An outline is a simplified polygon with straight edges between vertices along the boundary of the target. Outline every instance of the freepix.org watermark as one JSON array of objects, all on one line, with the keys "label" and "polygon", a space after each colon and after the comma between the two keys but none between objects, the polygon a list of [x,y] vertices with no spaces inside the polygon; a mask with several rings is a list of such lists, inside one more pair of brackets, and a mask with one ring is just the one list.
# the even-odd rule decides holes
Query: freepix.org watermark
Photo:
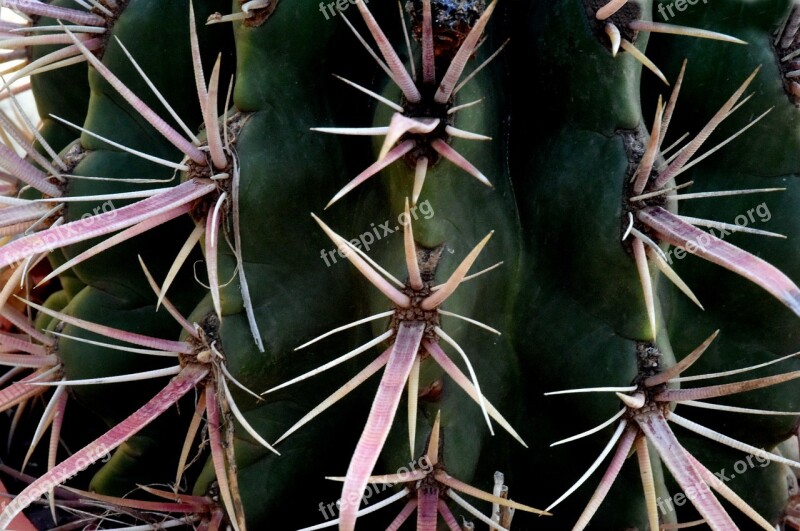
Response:
[{"label": "freepix.org watermark", "polygon": [[[350,5],[356,4],[357,0],[336,0],[336,1],[327,3],[323,2],[319,2],[319,10],[324,15],[326,20],[330,20],[331,17],[335,17],[338,12],[342,12],[348,9]],[[365,4],[369,4],[369,0],[362,0]]]},{"label": "freepix.org watermark", "polygon": [[679,492],[670,497],[665,498],[659,497],[656,501],[658,508],[663,515],[676,510],[675,507],[682,507],[687,501],[692,502],[698,499],[703,499],[707,496],[712,496],[711,489],[717,489],[724,484],[754,468],[757,463],[760,468],[768,466],[771,461],[765,457],[750,454],[745,457],[747,458],[736,461],[733,466],[732,471],[724,468],[717,472],[714,472],[714,477],[713,481],[707,482],[703,482],[701,487],[697,488],[688,488],[683,492]]},{"label": "freepix.org watermark", "polygon": [[[423,219],[427,220],[433,217],[435,213],[430,203],[427,199],[426,201],[419,203],[410,209],[410,217],[403,212],[398,216],[394,225],[390,219],[380,224],[370,223],[370,229],[359,236],[350,240],[350,244],[357,249],[369,252],[372,246],[380,240],[400,230],[413,220],[418,220],[421,215]],[[343,251],[338,249],[334,249],[330,250],[322,249],[320,255],[326,266],[330,267],[338,262],[338,258],[346,258],[347,254],[347,250]]]},{"label": "freepix.org watermark", "polygon": [[[693,253],[699,249],[707,249],[713,240],[712,236],[722,240],[731,235],[734,231],[721,227],[707,228],[707,233],[705,232],[694,240],[690,241],[684,246],[670,247],[665,253],[666,260],[671,265],[674,259],[681,260],[687,256],[687,253]],[[733,220],[733,224],[739,227],[749,227],[757,222],[766,223],[771,220],[772,216],[768,206],[764,202],[754,207],[749,209],[745,213],[737,215]]]},{"label": "freepix.org watermark", "polygon": [[[362,496],[353,496],[353,499],[345,500],[340,500],[326,504],[320,502],[318,507],[325,520],[328,520],[335,517],[340,508],[343,503],[356,506],[360,503],[368,505],[371,497],[393,487],[396,484],[386,483],[381,484],[368,484]],[[396,472],[401,478],[405,475],[417,470],[421,470],[427,473],[431,472],[433,468],[427,454],[416,461],[412,461],[405,467],[400,467]]]},{"label": "freepix.org watermark", "polygon": [[690,6],[694,6],[701,2],[706,5],[709,0],[675,0],[667,4],[659,3],[658,8],[659,15],[666,21],[676,16],[674,11],[683,12]]}]

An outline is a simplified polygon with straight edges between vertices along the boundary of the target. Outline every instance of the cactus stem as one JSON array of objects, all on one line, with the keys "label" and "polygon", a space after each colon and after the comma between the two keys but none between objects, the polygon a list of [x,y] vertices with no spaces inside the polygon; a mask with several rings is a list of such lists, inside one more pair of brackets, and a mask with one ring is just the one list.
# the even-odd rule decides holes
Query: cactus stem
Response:
[{"label": "cactus stem", "polygon": [[491,421],[486,408],[484,396],[481,391],[477,376],[471,363],[468,357],[461,346],[442,329],[438,325],[433,328],[436,332],[437,336],[444,340],[454,348],[460,355],[466,366],[468,371],[477,395],[479,399],[478,402],[491,435],[494,436],[494,431],[491,424]]},{"label": "cactus stem", "polygon": [[659,68],[643,53],[633,44],[629,40],[622,38],[620,44],[621,48],[628,53],[635,59],[652,72],[668,86],[669,86],[669,82]]},{"label": "cactus stem", "polygon": [[786,239],[785,235],[753,228],[739,226],[739,225],[725,223],[709,220],[680,215],[677,215],[680,219],[695,226],[716,228],[726,230],[733,232],[740,232],[764,236],[781,238]]},{"label": "cactus stem", "polygon": [[187,171],[190,169],[187,165],[172,162],[168,160],[153,156],[123,145],[84,128],[58,116],[51,114],[50,117],[65,124],[102,141],[112,146],[132,154],[141,158],[179,171]]},{"label": "cactus stem", "polygon": [[664,259],[660,253],[649,250],[648,253],[648,258],[652,258],[658,270],[662,273],[682,292],[696,305],[702,310],[704,310],[704,308],[697,297],[685,282],[669,264]]},{"label": "cactus stem", "polygon": [[277,439],[273,446],[277,446],[282,441],[330,407],[343,398],[371,376],[379,371],[387,362],[389,358],[390,349],[389,348],[363,369],[359,373],[310,411]]},{"label": "cactus stem", "polygon": [[775,528],[760,515],[748,504],[740,497],[728,487],[687,451],[684,449],[685,455],[706,484],[707,484],[743,513],[766,531],[774,531]]},{"label": "cactus stem", "polygon": [[486,8],[481,16],[472,28],[453,58],[446,72],[441,81],[434,97],[435,102],[441,104],[446,104],[450,99],[469,59],[476,50],[483,32],[491,17],[497,5],[497,0],[493,0]]},{"label": "cactus stem", "polygon": [[408,101],[415,103],[420,101],[422,97],[413,80],[386,36],[369,10],[363,0],[357,0],[356,5],[360,12],[388,67],[390,71],[390,76],[394,82],[401,90]]},{"label": "cactus stem", "polygon": [[60,404],[64,405],[67,396],[65,387],[58,387],[50,399],[42,414],[32,439],[21,466],[21,471],[24,471],[36,447],[44,435],[44,433],[51,424],[55,415],[56,409]]},{"label": "cactus stem", "polygon": [[617,12],[626,4],[628,0],[609,0],[609,2],[599,9],[597,11],[595,15],[597,20],[602,21],[607,19],[613,16]]},{"label": "cactus stem", "polygon": [[384,168],[399,159],[412,150],[415,146],[414,140],[406,140],[390,150],[384,158],[375,162],[352,180],[333,197],[325,207],[327,209],[349,192],[369,178],[375,175]]},{"label": "cactus stem", "polygon": [[[611,425],[623,416],[627,411],[623,408],[605,422],[591,429],[570,437],[558,441],[549,445],[552,447],[571,442],[589,436],[602,430]],[[621,393],[617,393],[618,397]]]},{"label": "cactus stem", "polygon": [[687,36],[715,40],[738,44],[748,44],[747,42],[737,38],[722,33],[695,28],[655,22],[642,20],[633,20],[628,23],[628,27],[637,31],[642,31]]},{"label": "cactus stem", "polygon": [[637,430],[632,427],[628,427],[623,434],[618,446],[607,468],[596,489],[573,528],[573,531],[581,531],[587,527],[590,521],[604,500],[617,477],[638,435]]},{"label": "cactus stem", "polygon": [[451,312],[439,309],[437,309],[439,314],[456,318],[477,326],[497,335],[503,335],[500,331],[476,320]]},{"label": "cactus stem", "polygon": [[483,184],[490,188],[495,188],[482,172],[481,172],[465,158],[447,143],[438,138],[431,141],[431,147],[441,155],[457,166],[471,175]]},{"label": "cactus stem", "polygon": [[[477,391],[470,381],[441,348],[438,344],[430,341],[423,341],[422,345],[429,354],[450,377],[453,381],[463,389],[476,403],[480,403]],[[527,448],[528,446],[510,424],[497,410],[490,402],[483,397],[489,415],[502,427],[523,446]]]},{"label": "cactus stem", "polygon": [[721,411],[736,413],[775,416],[796,416],[800,415],[800,412],[794,412],[767,410],[740,407],[709,403],[690,400],[681,401],[681,405],[696,407],[706,409]]},{"label": "cactus stem", "polygon": [[184,342],[155,338],[102,325],[76,318],[50,309],[30,301],[19,298],[32,308],[49,316],[57,319],[63,322],[95,333],[103,336],[138,345],[165,351],[188,355],[192,353],[192,347]]}]

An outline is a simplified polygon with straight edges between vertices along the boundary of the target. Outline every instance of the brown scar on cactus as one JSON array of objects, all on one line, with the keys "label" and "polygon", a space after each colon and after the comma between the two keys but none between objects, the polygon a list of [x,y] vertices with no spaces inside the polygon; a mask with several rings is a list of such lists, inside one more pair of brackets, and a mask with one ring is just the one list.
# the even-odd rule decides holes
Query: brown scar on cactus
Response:
[{"label": "brown scar on cactus", "polygon": [[[627,0],[610,0],[604,3],[604,0],[584,0],[590,24],[599,40],[609,45],[612,56],[616,57],[620,49],[626,52],[661,79],[665,84],[669,85],[667,78],[657,66],[643,53],[634,46],[639,32],[661,33],[723,41],[738,44],[747,44],[747,42],[732,36],[717,32],[696,28],[656,22],[641,19],[642,8],[638,3]],[[660,4],[659,10],[664,9]]]},{"label": "brown scar on cactus", "polygon": [[[406,503],[401,511],[389,525],[386,530],[398,530],[416,509],[417,515],[416,530],[421,531],[436,531],[439,515],[451,531],[461,531],[461,527],[446,503],[446,499],[450,499],[470,514],[497,531],[508,531],[513,512],[500,510],[499,508],[524,511],[540,515],[551,515],[547,512],[507,499],[508,489],[505,489],[506,498],[499,493],[490,493],[471,486],[449,475],[446,470],[443,459],[444,441],[440,429],[440,411],[435,419],[425,452],[415,463],[417,467],[413,471],[367,477],[368,483],[388,485],[406,484],[403,489],[386,500],[358,512],[357,516],[368,514],[402,499],[407,499]],[[459,493],[492,503],[498,518],[488,517],[463,498]],[[313,531],[340,524],[341,518],[305,528],[298,531]],[[337,481],[346,481],[346,477],[327,477],[326,479]],[[501,514],[505,515],[504,522],[505,526],[501,524]]]},{"label": "brown scar on cactus", "polygon": [[[674,406],[683,405],[744,414],[797,416],[798,412],[772,411],[713,404],[704,400],[765,388],[800,378],[800,371],[796,371],[732,383],[685,389],[670,389],[668,385],[690,381],[698,381],[744,373],[775,364],[800,355],[796,353],[755,366],[698,376],[682,376],[700,357],[719,334],[717,330],[690,354],[671,368],[662,369],[661,354],[652,343],[639,343],[638,348],[639,373],[631,386],[576,389],[546,393],[552,395],[575,393],[615,393],[623,403],[622,409],[610,419],[597,427],[553,444],[561,444],[591,435],[616,423],[617,427],[611,439],[599,456],[579,480],[545,510],[551,510],[578,489],[600,465],[616,446],[616,450],[601,481],[572,531],[585,529],[606,496],[632,449],[637,453],[651,530],[659,528],[655,489],[648,451],[648,443],[653,446],[684,492],[711,493],[711,488],[765,530],[774,531],[774,527],[683,448],[668,425],[669,421],[702,436],[741,451],[795,468],[800,468],[800,463],[734,439],[684,418],[673,411]],[[710,528],[716,531],[738,529],[716,497],[703,495],[691,500]]]},{"label": "brown scar on cactus", "polygon": [[[361,274],[393,303],[392,309],[335,329],[298,347],[303,348],[335,333],[371,321],[391,317],[388,330],[370,342],[311,371],[262,393],[266,394],[304,380],[350,359],[385,341],[392,344],[376,359],[338,390],[302,418],[276,441],[276,445],[338,401],[382,368],[386,366],[365,427],[349,466],[342,494],[342,500],[360,500],[387,436],[398,407],[404,385],[408,384],[409,399],[408,403],[410,452],[414,452],[420,362],[429,356],[480,406],[492,434],[491,417],[523,445],[527,446],[517,433],[483,395],[471,363],[462,347],[441,328],[439,321],[440,307],[468,277],[468,272],[491,237],[491,232],[473,249],[445,282],[434,286],[434,276],[441,250],[417,250],[410,221],[404,227],[404,245],[408,276],[407,284],[398,280],[312,214],[314,219]],[[353,529],[359,504],[343,503],[341,510],[342,529]],[[470,374],[468,379],[439,345],[440,338],[448,343],[459,353]],[[483,325],[471,319],[449,312],[449,316],[464,319],[473,324]],[[407,198],[405,209],[409,216],[409,203]],[[485,329],[499,333],[484,324]]]},{"label": "brown scar on cactus", "polygon": [[[60,390],[67,386],[115,383],[174,376],[166,386],[142,407],[94,441],[51,469],[24,489],[0,514],[0,528],[5,528],[14,517],[39,497],[67,480],[86,467],[86,463],[93,463],[122,444],[175,404],[192,389],[200,389],[200,399],[195,412],[195,419],[205,413],[207,418],[210,450],[223,505],[234,529],[243,531],[246,527],[236,477],[232,422],[226,419],[235,419],[253,439],[270,451],[280,455],[246,420],[233,399],[228,382],[251,394],[258,400],[263,400],[235,379],[225,366],[225,356],[219,346],[218,330],[219,320],[212,312],[201,324],[190,324],[165,297],[164,305],[190,335],[184,342],[156,338],[93,323],[58,312],[28,301],[30,307],[59,321],[133,346],[117,345],[58,334],[73,340],[88,342],[108,348],[143,354],[172,357],[178,362],[175,366],[151,371],[93,379],[23,382],[24,386],[44,389],[55,384]],[[178,466],[178,478],[182,475],[189,452],[188,448],[194,439],[200,422],[192,420]],[[158,294],[158,287],[146,271],[154,291]]]},{"label": "brown scar on cactus", "polygon": [[[332,134],[372,136],[386,136],[377,161],[352,180],[331,199],[326,209],[362,183],[402,157],[415,171],[411,204],[416,204],[422,189],[428,169],[443,157],[487,186],[493,187],[487,177],[449,144],[451,136],[481,142],[492,138],[476,133],[459,129],[452,125],[452,117],[457,112],[480,101],[454,106],[454,98],[459,90],[496,57],[508,41],[459,83],[469,59],[478,47],[482,34],[494,11],[497,0],[492,2],[474,24],[453,56],[444,74],[438,78],[436,72],[436,57],[431,0],[422,0],[422,61],[421,78],[417,76],[412,63],[413,74],[409,73],[378,23],[362,0],[357,0],[356,4],[384,60],[377,55],[342,13],[342,17],[367,50],[402,92],[404,100],[399,104],[391,101],[366,88],[342,78],[344,82],[369,95],[395,111],[388,126],[359,128],[316,127],[311,130]],[[401,11],[404,28],[405,20]],[[410,56],[410,43],[407,38]]]},{"label": "brown scar on cactus", "polygon": [[771,237],[784,238],[780,234],[736,225],[673,214],[667,207],[677,201],[783,191],[784,187],[696,193],[676,193],[692,183],[671,187],[674,178],[716,152],[761,120],[771,109],[754,118],[740,130],[693,160],[691,160],[718,125],[750,99],[742,97],[759,70],[750,75],[695,137],[659,166],[656,162],[664,156],[661,150],[678,98],[686,67],[685,61],[666,106],[659,100],[649,139],[641,153],[634,154],[633,158],[641,157],[626,187],[623,208],[623,241],[627,242],[637,267],[653,336],[657,333],[654,296],[649,264],[653,264],[698,306],[702,306],[692,291],[669,265],[669,259],[658,244],[668,243],[725,268],[755,283],[767,291],[796,314],[800,316],[800,290],[791,279],[767,262],[698,228],[707,227]]}]

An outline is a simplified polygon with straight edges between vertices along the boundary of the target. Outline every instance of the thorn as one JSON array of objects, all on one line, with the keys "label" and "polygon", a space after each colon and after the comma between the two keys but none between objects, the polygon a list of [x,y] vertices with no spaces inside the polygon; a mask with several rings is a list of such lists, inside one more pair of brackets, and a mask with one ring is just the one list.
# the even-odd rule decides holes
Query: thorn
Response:
[{"label": "thorn", "polygon": [[405,202],[405,210],[404,210],[406,222],[403,227],[404,229],[404,238],[405,256],[410,285],[415,290],[420,290],[424,287],[417,259],[417,254],[414,239],[408,197]]},{"label": "thorn", "polygon": [[440,123],[440,119],[424,118],[417,119],[407,117],[399,113],[395,113],[392,117],[385,139],[378,156],[378,162],[385,158],[395,143],[408,133],[426,135],[434,131]]},{"label": "thorn", "polygon": [[440,289],[430,295],[420,303],[420,307],[425,310],[432,310],[440,305],[454,293],[476,260],[487,243],[494,233],[494,231],[490,231],[473,249],[462,262]]},{"label": "thorn", "polygon": [[604,21],[612,16],[627,3],[627,0],[609,0],[607,4],[606,4],[597,11],[595,15],[597,20]]},{"label": "thorn", "polygon": [[[688,60],[684,59],[680,71],[665,109],[663,115],[661,127],[661,132],[659,142],[659,149],[663,144],[663,142],[668,130],[676,105],[682,85]],[[661,151],[663,156],[672,146],[671,147]],[[678,141],[679,143],[688,133]]]},{"label": "thorn", "polygon": [[664,75],[656,65],[634,45],[629,40],[622,38],[620,45],[622,49],[630,54],[635,59],[652,72],[669,87],[669,83]]},{"label": "thorn", "polygon": [[625,405],[629,408],[636,410],[641,409],[646,403],[646,398],[643,392],[638,392],[633,395],[629,395],[617,392],[616,394]]},{"label": "thorn", "polygon": [[[480,72],[494,60],[505,48],[510,41],[510,39],[506,39],[500,47],[480,65],[471,72],[457,85],[453,91],[453,95],[455,95],[475,77]],[[471,105],[475,103],[471,103],[456,107],[451,108],[448,114],[457,111],[453,109],[463,108]]]},{"label": "thorn", "polygon": [[652,334],[652,339],[655,340],[657,332],[656,324],[655,303],[652,283],[647,260],[643,243],[640,239],[636,238],[632,241],[632,247],[643,293],[644,301]]},{"label": "thorn", "polygon": [[397,112],[402,113],[404,112],[404,108],[379,94],[353,82],[346,79],[340,76],[334,74],[334,78],[335,77],[340,80],[362,92],[368,95],[391,108]]},{"label": "thorn", "polygon": [[749,44],[745,41],[722,33],[695,28],[655,22],[643,20],[633,20],[628,23],[628,27],[635,31],[641,31],[655,33],[660,33],[693,37],[712,40],[716,40],[738,44]]},{"label": "thorn", "polygon": [[457,318],[484,329],[497,335],[503,335],[499,331],[485,324],[467,317],[451,312],[446,311],[441,309],[436,309],[439,314],[452,317]]},{"label": "thorn", "polygon": [[609,38],[611,46],[612,57],[616,58],[620,48],[621,42],[621,35],[619,30],[615,24],[611,23],[607,23],[604,28],[606,34]]},{"label": "thorn", "polygon": [[[594,434],[602,430],[611,425],[622,417],[627,411],[625,408],[619,410],[616,414],[601,424],[591,429],[578,434],[555,442],[549,445],[552,447],[571,442]],[[628,395],[621,395],[617,393],[619,397]]]},{"label": "thorn", "polygon": [[407,389],[407,410],[408,430],[410,455],[413,462],[416,455],[415,448],[418,408],[419,388],[420,365],[421,363],[419,355],[417,356],[412,367],[408,380]]},{"label": "thorn", "polygon": [[414,184],[413,182],[412,198],[412,202],[416,207],[423,186],[425,181],[429,165],[428,157],[421,157],[416,161]]},{"label": "thorn", "polygon": [[465,158],[447,143],[442,140],[437,138],[431,142],[431,147],[448,160],[474,177],[489,188],[494,188],[490,181],[473,165]]},{"label": "thorn", "polygon": [[159,298],[157,299],[156,310],[159,309],[167,291],[176,277],[179,271],[187,259],[192,250],[204,234],[205,228],[202,224],[198,224],[193,230],[177,254],[171,266],[161,287]]},{"label": "thorn", "polygon": [[422,23],[422,58],[423,82],[428,85],[435,84],[435,66],[434,45],[433,26],[430,0],[423,0],[422,5],[423,18]]}]

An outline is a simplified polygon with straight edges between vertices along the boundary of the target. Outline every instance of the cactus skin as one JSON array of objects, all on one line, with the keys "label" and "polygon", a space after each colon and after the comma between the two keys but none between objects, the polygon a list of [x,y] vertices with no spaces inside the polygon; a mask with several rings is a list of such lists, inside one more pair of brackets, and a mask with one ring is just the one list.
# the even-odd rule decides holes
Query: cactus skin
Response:
[{"label": "cactus skin", "polygon": [[[796,317],[760,288],[692,257],[674,266],[707,306],[701,313],[659,273],[651,273],[655,286],[656,326],[650,324],[630,243],[621,243],[631,168],[630,139],[646,146],[656,94],[664,92],[627,52],[612,58],[590,13],[604,2],[508,0],[500,3],[473,64],[486,59],[510,32],[515,43],[458,94],[456,105],[485,97],[481,105],[458,113],[455,126],[493,137],[491,143],[454,139],[451,145],[490,178],[495,188],[487,189],[445,160],[430,168],[419,202],[429,204],[434,215],[412,223],[418,246],[446,248],[435,278],[443,283],[466,253],[491,229],[496,231],[473,270],[504,261],[503,267],[465,284],[442,308],[498,327],[501,337],[445,315],[441,325],[468,353],[486,396],[531,445],[524,449],[504,432],[490,436],[479,407],[429,358],[422,361],[421,390],[416,439],[409,449],[404,395],[375,473],[396,470],[423,452],[440,413],[446,471],[485,490],[494,469],[504,469],[515,500],[543,506],[569,487],[603,446],[610,428],[588,440],[548,449],[547,444],[594,426],[616,413],[621,405],[614,396],[542,397],[543,392],[569,388],[629,384],[639,374],[638,357],[644,347],[658,347],[662,368],[671,367],[718,327],[723,331],[690,373],[711,373],[775,359],[796,349]],[[180,312],[212,333],[229,372],[246,387],[260,393],[319,366],[386,331],[386,319],[343,332],[295,353],[294,348],[333,328],[388,309],[386,298],[361,278],[344,259],[330,265],[319,254],[334,247],[308,216],[313,211],[339,232],[352,237],[403,212],[415,169],[401,160],[324,212],[322,208],[347,180],[373,162],[383,139],[338,138],[309,130],[314,126],[387,125],[391,113],[329,76],[340,73],[393,100],[401,101],[398,91],[357,45],[339,15],[323,16],[312,2],[281,1],[246,21],[201,27],[208,13],[231,11],[227,1],[196,1],[205,77],[221,51],[220,127],[228,127],[240,174],[239,223],[236,227],[230,198],[222,209],[221,228],[241,255],[223,243],[218,250],[221,324],[216,325],[214,299],[185,265],[168,293]],[[223,434],[232,422],[238,487],[248,528],[297,528],[329,519],[320,509],[340,496],[342,489],[322,476],[344,474],[374,396],[374,383],[356,391],[277,446],[280,457],[257,444],[234,417],[223,415]],[[229,182],[220,181],[218,188],[192,205],[192,212],[59,274],[64,289],[49,297],[45,306],[86,320],[165,339],[193,341],[162,308],[156,313],[153,292],[138,268],[138,254],[160,283],[191,228],[203,225],[221,192],[234,193]],[[751,48],[639,35],[635,42],[673,79],[685,55],[691,59],[671,133],[700,129],[718,107],[716,93],[726,94],[772,51],[764,44],[787,2],[771,0],[746,9],[721,1],[690,22],[748,38]],[[678,179],[696,180],[691,192],[787,185],[787,192],[766,198],[773,216],[768,229],[796,235],[795,189],[797,112],[784,98],[772,63],[756,78],[754,104],[779,106],[730,155],[711,158]],[[113,30],[193,130],[202,121],[193,92],[186,2],[129,1]],[[194,407],[191,394],[125,443],[93,477],[90,488],[121,496],[140,484],[174,482],[174,464]],[[376,357],[383,346],[325,373],[257,400],[229,382],[232,395],[252,427],[271,444],[307,412]],[[70,121],[149,153],[177,162],[181,155],[143,120],[93,68],[88,69],[90,89],[75,92]],[[138,372],[175,363],[92,346],[67,337],[58,339],[56,350],[67,379]],[[69,395],[114,427],[166,386],[164,380],[73,388]],[[678,413],[750,444],[772,448],[790,434],[798,417],[757,417],[683,408]],[[113,149],[84,133],[78,142],[89,152],[71,171],[79,175],[168,179],[173,171]],[[598,529],[648,528],[639,474],[628,463],[591,523]],[[785,468],[775,464],[743,473],[728,485],[770,521],[777,522],[786,505]],[[212,529],[222,513],[213,461],[202,449],[180,487],[211,500],[193,524]],[[798,410],[796,381],[715,401],[757,409]],[[513,529],[569,529],[592,493],[585,485],[546,519],[517,513]],[[711,471],[730,468],[745,455],[676,428],[677,438]],[[785,242],[741,235],[730,239],[798,280],[800,271]],[[761,201],[759,195],[680,203],[680,213],[725,221]],[[160,107],[112,38],[102,56],[102,61],[159,114]],[[407,270],[400,233],[376,242],[369,256],[395,274]],[[68,97],[52,95],[60,81],[87,69],[80,65],[44,78],[35,88],[41,109],[59,108]],[[138,190],[141,184],[71,180],[64,190],[67,197]],[[371,9],[393,43],[400,43],[395,5],[372,3]],[[665,499],[681,490],[652,449],[656,493]],[[39,313],[37,327],[93,340],[103,338]],[[42,132],[59,147],[78,135],[46,119]],[[50,254],[54,267],[94,245],[100,239],[77,243]],[[359,529],[385,528],[393,508],[358,519]],[[230,110],[222,106],[233,57],[230,38],[236,41],[235,89]],[[698,517],[689,504],[662,516],[661,523],[684,523]],[[68,203],[66,220],[78,220],[103,203]],[[242,277],[246,277],[261,348],[254,336],[242,291]],[[522,67],[538,73],[525,88],[510,78]],[[204,240],[186,264],[213,259]],[[720,138],[742,124],[738,116],[720,126]],[[782,373],[800,369],[797,359],[780,365]],[[199,178],[195,167],[180,176],[182,182]],[[753,524],[730,511],[742,530]],[[649,21],[651,6],[645,2],[640,16]],[[447,501],[457,517],[467,512]],[[143,187],[174,187],[177,181]],[[434,11],[452,3],[436,0]],[[588,481],[594,488],[602,469]],[[357,21],[356,6],[346,14]],[[116,208],[135,201],[113,201]]]}]

